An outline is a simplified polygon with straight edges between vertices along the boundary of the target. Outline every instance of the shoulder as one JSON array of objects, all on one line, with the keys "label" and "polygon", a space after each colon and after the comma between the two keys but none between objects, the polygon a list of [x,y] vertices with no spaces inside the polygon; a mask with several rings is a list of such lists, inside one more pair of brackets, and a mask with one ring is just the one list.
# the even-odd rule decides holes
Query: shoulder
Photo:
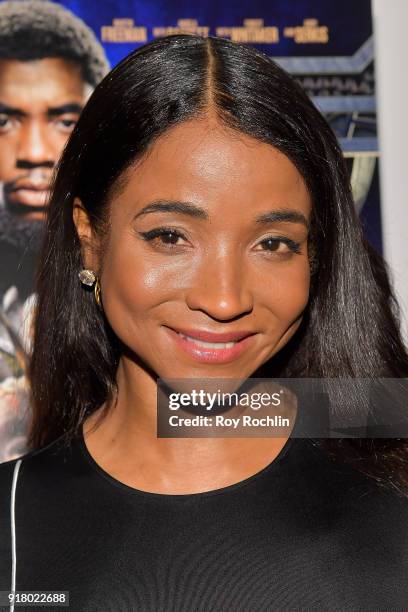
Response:
[{"label": "shoulder", "polygon": [[0,493],[3,494],[6,489],[12,484],[13,478],[17,477],[19,470],[23,461],[29,461],[31,457],[35,456],[39,452],[38,450],[26,453],[19,457],[0,463]]},{"label": "shoulder", "polygon": [[338,518],[340,523],[370,532],[373,536],[387,533],[389,538],[394,539],[404,538],[406,546],[408,535],[408,497],[400,491],[389,486],[385,486],[356,468],[339,459],[332,458],[319,444],[315,444],[313,440],[305,439],[303,445],[304,457],[310,477],[305,480],[305,496],[314,491],[314,499],[318,500],[316,512],[325,514],[330,510],[330,516]]},{"label": "shoulder", "polygon": [[34,487],[49,484],[54,475],[61,472],[61,468],[66,462],[69,446],[64,444],[64,438],[61,437],[38,449],[32,450],[19,457],[0,463],[0,500],[5,500],[11,492],[12,488],[18,484],[20,489],[22,480],[26,486],[29,484]]},{"label": "shoulder", "polygon": [[309,470],[314,472],[314,475],[318,482],[326,483],[332,487],[341,487],[343,494],[347,489],[364,492],[370,497],[372,496],[382,498],[399,499],[408,504],[408,497],[390,484],[385,486],[379,481],[365,473],[363,462],[360,469],[357,468],[357,462],[351,463],[346,454],[344,460],[340,454],[333,453],[333,449],[327,450],[324,444],[319,440],[303,438],[302,450],[304,458]]}]

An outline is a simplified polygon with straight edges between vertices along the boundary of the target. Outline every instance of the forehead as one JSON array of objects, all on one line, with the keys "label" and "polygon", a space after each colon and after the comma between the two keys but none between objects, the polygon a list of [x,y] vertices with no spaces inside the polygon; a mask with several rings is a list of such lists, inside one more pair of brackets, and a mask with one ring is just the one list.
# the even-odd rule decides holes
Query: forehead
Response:
[{"label": "forehead", "polygon": [[5,60],[0,60],[0,101],[11,106],[28,106],[32,108],[41,103],[53,105],[63,102],[68,98],[78,100],[83,98],[88,92],[88,86],[84,83],[80,66],[73,62],[58,58],[47,58],[33,61]]},{"label": "forehead", "polygon": [[311,202],[304,180],[293,163],[275,147],[227,127],[212,119],[193,119],[171,128],[154,142],[146,156],[127,171],[124,177],[122,194],[143,205],[149,199],[164,197],[182,199],[199,203],[204,207],[212,202],[243,209],[263,206],[274,202],[299,208],[306,216],[310,211]]}]

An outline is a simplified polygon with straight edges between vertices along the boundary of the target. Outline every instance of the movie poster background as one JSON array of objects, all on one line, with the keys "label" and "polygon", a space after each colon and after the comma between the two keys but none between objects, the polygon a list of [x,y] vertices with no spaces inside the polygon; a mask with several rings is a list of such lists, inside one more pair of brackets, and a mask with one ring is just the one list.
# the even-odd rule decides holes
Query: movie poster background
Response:
[{"label": "movie poster background", "polygon": [[[283,0],[253,0],[210,2],[181,0],[176,2],[121,0],[101,0],[97,3],[86,0],[68,0],[60,3],[84,21],[93,31],[103,46],[112,67],[133,49],[157,37],[180,31],[219,36],[252,45],[271,56],[300,82],[317,106],[326,116],[338,136],[349,168],[356,208],[363,222],[366,236],[378,251],[382,253],[381,212],[379,193],[378,152],[375,90],[374,51],[370,0],[361,0],[357,3],[350,0],[300,0],[293,4]],[[0,206],[0,462],[20,456],[27,450],[25,440],[30,414],[25,368],[30,349],[30,324],[35,300],[33,281],[38,241],[24,226],[18,231],[17,242],[25,248],[18,250],[6,219],[1,223],[2,197]],[[20,294],[13,282],[18,276],[20,280]],[[19,223],[17,218],[13,220],[14,236]]]}]

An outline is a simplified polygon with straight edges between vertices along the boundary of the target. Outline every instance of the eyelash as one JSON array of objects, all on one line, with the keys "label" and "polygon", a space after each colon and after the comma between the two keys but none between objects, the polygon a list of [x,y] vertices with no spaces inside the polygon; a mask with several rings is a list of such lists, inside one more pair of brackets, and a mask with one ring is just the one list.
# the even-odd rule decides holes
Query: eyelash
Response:
[{"label": "eyelash", "polygon": [[[176,237],[185,239],[184,235],[178,231],[171,228],[163,227],[159,227],[152,230],[145,232],[139,232],[139,233],[145,241],[149,242],[160,236],[167,235],[171,234]],[[278,243],[282,242],[286,244],[293,253],[297,254],[301,254],[300,247],[300,243],[296,242],[289,238],[285,237],[280,237],[270,236],[261,241],[260,244],[270,241],[274,243]],[[178,245],[167,243],[170,249],[177,247]],[[274,253],[276,251],[269,251],[269,252]],[[282,253],[278,253],[278,255],[283,255]],[[268,249],[264,250],[268,253]]]}]

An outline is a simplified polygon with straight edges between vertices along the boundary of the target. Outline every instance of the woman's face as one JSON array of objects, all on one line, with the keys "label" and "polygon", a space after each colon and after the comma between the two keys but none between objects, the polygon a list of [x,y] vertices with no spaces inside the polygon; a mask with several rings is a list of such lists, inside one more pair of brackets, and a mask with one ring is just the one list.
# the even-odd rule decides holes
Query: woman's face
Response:
[{"label": "woman's face", "polygon": [[[311,201],[303,179],[289,159],[273,147],[222,126],[216,119],[193,119],[172,128],[155,142],[146,157],[128,170],[111,201],[109,238],[102,261],[95,264],[99,268],[103,307],[112,328],[123,343],[161,378],[217,377],[244,378],[250,376],[285,345],[298,329],[308,300],[310,279],[307,246]],[[233,340],[234,334],[243,334],[246,338]],[[191,340],[181,337],[180,331],[190,336]],[[276,218],[277,213],[284,213],[284,219]],[[202,332],[201,340],[192,340]]]}]

